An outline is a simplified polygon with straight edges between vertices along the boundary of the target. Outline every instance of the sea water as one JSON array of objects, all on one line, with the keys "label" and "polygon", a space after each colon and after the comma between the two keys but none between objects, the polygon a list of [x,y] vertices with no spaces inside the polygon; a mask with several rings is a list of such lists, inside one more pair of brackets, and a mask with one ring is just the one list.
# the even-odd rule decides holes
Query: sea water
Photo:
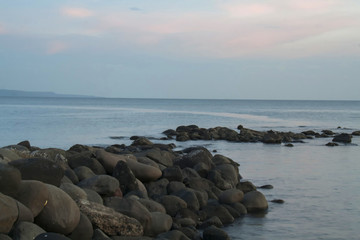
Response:
[{"label": "sea water", "polygon": [[268,145],[260,143],[232,143],[224,141],[198,141],[180,142],[154,140],[161,137],[164,130],[173,129],[180,125],[194,124],[206,128],[221,126],[236,129],[241,123],[244,127],[263,131],[268,130],[301,132],[307,130],[319,131],[326,129],[336,132],[352,132],[360,129],[360,101],[276,101],[254,100],[191,100],[161,99],[117,99],[95,98],[22,98],[0,97],[0,146],[15,144],[23,140],[29,140],[31,144],[42,148],[55,147],[66,149],[76,143],[92,145],[131,144],[130,137],[134,135],[152,137],[155,142],[167,143],[174,142],[178,148],[193,146],[203,146],[229,157],[240,164],[240,172],[244,179],[252,181],[257,186],[268,184],[274,185],[274,190],[261,190],[268,200],[277,199],[285,200],[284,204],[269,203],[269,211],[263,215],[249,215],[224,228],[233,239],[360,239],[360,137],[354,137],[352,144],[335,147],[325,147],[331,138],[310,139],[303,143],[297,143],[291,148],[280,145]]}]

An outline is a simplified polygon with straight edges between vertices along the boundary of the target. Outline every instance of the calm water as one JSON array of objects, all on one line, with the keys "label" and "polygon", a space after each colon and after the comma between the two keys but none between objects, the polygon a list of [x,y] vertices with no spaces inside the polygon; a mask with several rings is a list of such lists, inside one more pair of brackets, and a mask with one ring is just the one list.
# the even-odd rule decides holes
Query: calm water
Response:
[{"label": "calm water", "polygon": [[[169,128],[175,128],[180,125],[196,124],[202,127],[224,126],[235,129],[240,123],[245,127],[261,130],[273,130],[298,132],[310,129],[319,131],[326,129],[340,132],[350,132],[360,129],[360,101],[270,101],[226,100],[177,100],[121,99],[67,99],[45,98],[0,98],[0,146],[14,144],[26,139],[36,146],[43,147],[57,147],[66,149],[75,143],[98,145],[121,143],[130,144],[129,137],[135,135],[162,137],[161,132]],[[268,200],[279,198],[286,200],[284,205],[270,203],[268,213],[263,216],[248,216],[225,228],[233,239],[360,239],[360,137],[354,137],[352,145],[331,148],[323,146],[332,139],[321,139],[309,140],[303,144],[297,144],[292,148],[255,143],[230,143],[222,141],[176,143],[179,148],[195,145],[204,145],[211,150],[216,149],[219,153],[230,157],[241,164],[240,171],[243,177],[252,181],[257,185],[272,184],[275,188],[271,190],[262,190]],[[120,140],[111,139],[111,135],[125,137]],[[338,125],[344,128],[338,130]]]}]

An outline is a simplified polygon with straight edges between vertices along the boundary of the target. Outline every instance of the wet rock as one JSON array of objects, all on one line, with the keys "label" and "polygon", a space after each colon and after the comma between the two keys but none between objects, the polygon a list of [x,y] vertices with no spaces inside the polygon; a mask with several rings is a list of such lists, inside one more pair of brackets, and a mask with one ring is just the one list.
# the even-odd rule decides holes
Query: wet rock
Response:
[{"label": "wet rock", "polygon": [[345,133],[341,133],[341,134],[335,136],[332,141],[335,142],[347,143],[351,143],[352,137],[352,135],[350,134]]},{"label": "wet rock", "polygon": [[62,179],[64,175],[64,171],[61,166],[54,162],[50,160],[41,158],[30,158],[26,159],[21,159],[13,161],[9,164],[19,169],[23,180],[36,180],[53,185],[59,187],[61,183],[61,179]]},{"label": "wet rock", "polygon": [[19,170],[18,169],[7,164],[1,164],[0,162],[0,192],[6,195],[13,197],[15,197],[20,187],[21,179],[21,174]]},{"label": "wet rock", "polygon": [[339,144],[334,142],[329,142],[325,145],[330,147],[339,146]]},{"label": "wet rock", "polygon": [[203,163],[210,170],[214,165],[212,162],[212,157],[211,153],[205,148],[200,147],[196,148],[192,148],[186,149],[183,151],[188,154],[182,156],[184,157],[180,159],[173,164],[180,166],[182,169],[187,167],[192,168],[199,163]]},{"label": "wet rock", "polygon": [[12,198],[1,193],[0,194],[0,233],[3,233],[8,234],[12,228],[18,217],[18,207],[16,201]]},{"label": "wet rock", "polygon": [[122,155],[110,153],[102,149],[100,149],[95,152],[95,154],[97,159],[103,166],[108,174],[112,175],[115,167],[118,162],[121,161],[128,163],[130,161],[137,161],[135,156],[134,156],[130,154],[126,154]]},{"label": "wet rock", "polygon": [[13,229],[10,234],[10,236],[13,238],[11,239],[22,240],[34,239],[34,238],[42,233],[45,233],[45,230],[33,223],[29,222],[17,222],[19,223],[15,224]]},{"label": "wet rock", "polygon": [[205,219],[207,219],[214,216],[218,216],[222,223],[223,224],[229,224],[233,222],[234,222],[234,218],[224,206],[218,205],[208,205],[201,210],[201,211],[204,215]]},{"label": "wet rock", "polygon": [[172,181],[168,184],[167,188],[168,194],[173,194],[171,193],[177,192],[186,188],[185,184],[181,182],[176,181]]},{"label": "wet rock", "polygon": [[169,167],[173,166],[173,162],[175,158],[175,157],[174,153],[170,150],[162,150],[159,148],[153,148],[141,153],[140,156],[145,156],[149,158],[159,164]]},{"label": "wet rock", "polygon": [[352,135],[355,136],[360,136],[360,131],[356,131],[352,132]]},{"label": "wet rock", "polygon": [[113,236],[119,235],[126,236],[143,236],[143,228],[141,224],[136,219],[128,217],[118,212],[111,208],[106,207],[102,205],[94,203],[84,200],[79,200],[78,203],[81,212],[87,216],[94,226],[98,228],[108,235]]},{"label": "wet rock", "polygon": [[335,133],[333,131],[329,130],[322,130],[321,132],[329,136],[335,135]]},{"label": "wet rock", "polygon": [[204,229],[208,227],[213,225],[214,226],[218,227],[219,228],[223,227],[223,225],[221,221],[218,216],[214,216],[212,217],[211,217],[202,223],[199,227],[200,229]]},{"label": "wet rock", "polygon": [[274,199],[272,200],[271,201],[271,202],[281,204],[285,203],[285,201],[281,199]]},{"label": "wet rock", "polygon": [[20,186],[16,199],[27,207],[29,208],[35,218],[41,211],[42,211],[47,202],[49,198],[49,191],[46,185],[43,183],[39,181],[33,180],[22,180]]},{"label": "wet rock", "polygon": [[13,151],[11,149],[1,148],[0,149],[0,159],[2,159],[5,163],[12,162],[10,161],[21,159],[21,157]]},{"label": "wet rock", "polygon": [[245,181],[243,182],[239,182],[241,183],[237,184],[236,188],[244,192],[245,193],[250,192],[256,190],[256,186],[252,183],[249,181]]},{"label": "wet rock", "polygon": [[94,230],[93,236],[92,240],[110,240],[112,239],[108,237],[104,232],[97,228],[97,229]]},{"label": "wet rock", "polygon": [[203,240],[230,240],[230,238],[227,233],[223,230],[214,226],[209,226],[211,227],[206,228],[203,233]]},{"label": "wet rock", "polygon": [[268,144],[281,144],[282,140],[282,136],[279,134],[271,130],[266,133],[265,134],[262,139],[262,142]]},{"label": "wet rock", "polygon": [[199,201],[195,192],[188,188],[189,189],[186,189],[173,193],[173,195],[177,196],[186,202],[189,209],[196,211],[200,209],[200,205]]},{"label": "wet rock", "polygon": [[268,184],[264,185],[263,185],[258,188],[262,189],[273,189],[274,187],[272,185]]},{"label": "wet rock", "polygon": [[256,191],[253,191],[249,192],[244,195],[243,204],[246,208],[249,213],[257,212],[261,212],[266,211],[268,207],[268,203],[265,197],[261,192]]},{"label": "wet rock", "polygon": [[308,136],[315,136],[317,133],[315,131],[311,130],[306,130],[308,131],[303,131],[302,133]]},{"label": "wet rock", "polygon": [[115,193],[119,187],[119,182],[116,178],[106,175],[97,175],[93,177],[83,180],[77,185],[82,188],[86,188],[91,189],[104,196],[114,196]]},{"label": "wet rock", "polygon": [[153,145],[153,142],[152,142],[148,139],[144,137],[140,137],[135,140],[134,141],[131,145],[134,146],[138,146],[149,145]]},{"label": "wet rock", "polygon": [[290,143],[284,145],[287,147],[294,147],[294,145]]},{"label": "wet rock", "polygon": [[80,213],[79,209],[73,199],[67,194],[62,190],[52,185],[46,184],[49,193],[47,203],[46,201],[45,206],[38,216],[35,219],[35,223],[41,227],[45,230],[50,232],[54,232],[62,234],[69,234],[75,229],[79,222],[80,218]]}]

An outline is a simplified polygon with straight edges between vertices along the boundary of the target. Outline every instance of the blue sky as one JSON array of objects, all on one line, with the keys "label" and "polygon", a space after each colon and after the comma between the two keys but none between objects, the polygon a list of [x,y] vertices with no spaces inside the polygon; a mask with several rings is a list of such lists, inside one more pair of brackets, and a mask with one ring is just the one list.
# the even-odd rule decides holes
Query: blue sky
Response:
[{"label": "blue sky", "polygon": [[110,97],[258,99],[329,99],[360,100],[360,2],[355,0],[240,0],[217,1],[213,0],[153,1],[90,0],[86,1],[20,1],[2,1],[0,11],[0,88],[37,91],[52,91],[60,93],[92,95]]}]

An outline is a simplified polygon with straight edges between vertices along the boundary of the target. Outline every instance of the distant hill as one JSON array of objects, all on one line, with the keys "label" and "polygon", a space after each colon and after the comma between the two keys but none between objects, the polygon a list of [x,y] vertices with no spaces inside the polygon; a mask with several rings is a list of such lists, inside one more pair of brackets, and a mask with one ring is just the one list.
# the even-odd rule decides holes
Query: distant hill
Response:
[{"label": "distant hill", "polygon": [[56,93],[52,92],[48,92],[32,91],[24,91],[14,90],[0,89],[0,97],[52,97],[57,98],[55,97],[62,98],[94,98],[94,96],[79,95],[61,94]]}]

